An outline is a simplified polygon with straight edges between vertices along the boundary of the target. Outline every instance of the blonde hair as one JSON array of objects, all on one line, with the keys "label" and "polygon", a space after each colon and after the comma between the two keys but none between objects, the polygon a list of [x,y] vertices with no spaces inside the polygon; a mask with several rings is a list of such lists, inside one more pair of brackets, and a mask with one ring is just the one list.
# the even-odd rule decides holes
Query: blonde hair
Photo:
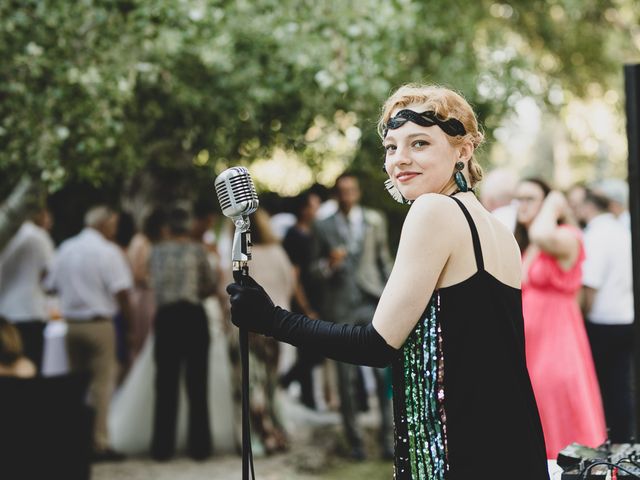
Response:
[{"label": "blonde hair", "polygon": [[[382,113],[378,122],[378,134],[383,137],[384,126],[389,120],[394,110],[417,104],[423,105],[426,110],[430,110],[443,119],[455,118],[462,122],[467,133],[463,136],[446,136],[452,146],[458,146],[469,141],[476,150],[484,141],[484,135],[480,130],[476,116],[471,106],[459,93],[447,88],[433,85],[409,84],[402,86],[391,95],[383,104]],[[472,187],[483,179],[483,171],[473,153],[468,163],[469,180]]]},{"label": "blonde hair", "polygon": [[23,346],[21,338],[17,328],[5,319],[0,316],[0,364],[8,366],[12,365],[23,355]]},{"label": "blonde hair", "polygon": [[279,241],[275,234],[274,234],[270,224],[270,217],[262,208],[258,208],[254,213],[250,215],[250,218],[252,230],[251,235],[253,244],[257,245],[278,243]]}]

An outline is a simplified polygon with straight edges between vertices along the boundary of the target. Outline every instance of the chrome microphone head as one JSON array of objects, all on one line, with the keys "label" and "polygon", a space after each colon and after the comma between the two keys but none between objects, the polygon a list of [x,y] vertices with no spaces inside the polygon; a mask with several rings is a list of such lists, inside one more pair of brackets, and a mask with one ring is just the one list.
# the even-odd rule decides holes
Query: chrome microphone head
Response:
[{"label": "chrome microphone head", "polygon": [[256,190],[248,170],[244,167],[231,167],[216,177],[214,184],[223,215],[233,219],[251,214],[257,210],[259,203]]},{"label": "chrome microphone head", "polygon": [[251,259],[250,222],[248,216],[257,210],[259,202],[256,191],[248,170],[243,167],[232,167],[222,172],[215,180],[214,185],[223,214],[232,219],[236,227],[233,239],[232,252],[233,270],[248,273],[247,261]]}]

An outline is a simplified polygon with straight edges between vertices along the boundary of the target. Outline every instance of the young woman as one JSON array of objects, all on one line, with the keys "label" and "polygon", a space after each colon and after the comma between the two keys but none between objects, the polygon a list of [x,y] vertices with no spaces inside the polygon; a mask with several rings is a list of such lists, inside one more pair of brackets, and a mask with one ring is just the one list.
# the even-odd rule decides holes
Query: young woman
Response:
[{"label": "young woman", "polygon": [[556,458],[560,450],[573,442],[596,447],[606,440],[606,427],[598,382],[583,318],[576,298],[582,285],[582,264],[585,258],[581,231],[564,221],[570,216],[568,202],[560,192],[552,191],[546,183],[539,179],[532,178],[521,181],[515,194],[519,202],[517,218],[516,234],[523,256],[523,277],[522,284],[527,364],[543,427],[548,458]]},{"label": "young woman", "polygon": [[[281,414],[276,396],[278,366],[280,354],[279,344],[275,339],[257,335],[250,335],[249,344],[251,382],[250,386],[252,431],[256,433],[254,453],[262,451],[268,455],[288,448],[286,433],[281,418]],[[288,308],[295,289],[295,271],[284,249],[271,229],[269,216],[264,210],[259,209],[251,215],[252,235],[252,271],[256,279],[267,289],[278,304]]]},{"label": "young woman", "polygon": [[227,290],[231,296],[232,320],[236,325],[300,346],[310,345],[336,360],[378,366],[393,365],[395,436],[395,479],[461,479],[478,478],[539,480],[548,478],[543,434],[526,367],[520,285],[521,275],[520,252],[512,234],[483,208],[471,189],[483,176],[473,153],[483,140],[473,109],[460,95],[446,88],[427,86],[403,86],[385,102],[379,126],[385,152],[385,168],[395,197],[411,203],[403,228],[395,264],[370,325],[362,326],[329,323],[288,312],[274,305],[261,287],[249,278],[245,285],[231,284]]}]

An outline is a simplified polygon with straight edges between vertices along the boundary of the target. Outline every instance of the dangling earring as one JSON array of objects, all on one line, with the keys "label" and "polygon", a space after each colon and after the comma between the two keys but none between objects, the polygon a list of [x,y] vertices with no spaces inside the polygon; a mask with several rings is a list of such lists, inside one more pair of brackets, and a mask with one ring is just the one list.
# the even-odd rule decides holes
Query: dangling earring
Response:
[{"label": "dangling earring", "polygon": [[460,192],[466,192],[469,190],[467,182],[462,172],[464,168],[464,164],[462,161],[458,161],[455,165],[456,170],[454,174],[454,180]]},{"label": "dangling earring", "polygon": [[[401,204],[409,204],[412,203],[405,199],[397,188],[389,177],[384,183],[385,188],[394,200]],[[386,173],[386,168],[384,164],[382,166],[382,171]]]},{"label": "dangling earring", "polygon": [[385,188],[394,200],[401,204],[409,204],[412,203],[403,197],[403,196],[397,188],[393,183],[391,179],[387,179],[384,183]]}]

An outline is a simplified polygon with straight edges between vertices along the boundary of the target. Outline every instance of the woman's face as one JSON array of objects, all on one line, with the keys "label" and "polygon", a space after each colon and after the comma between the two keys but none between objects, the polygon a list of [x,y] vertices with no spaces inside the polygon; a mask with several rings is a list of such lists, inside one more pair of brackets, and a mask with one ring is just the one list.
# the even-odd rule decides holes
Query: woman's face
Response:
[{"label": "woman's face", "polygon": [[521,182],[517,188],[516,193],[516,199],[518,203],[517,217],[517,221],[528,227],[533,221],[538,214],[541,208],[545,198],[543,189],[535,183],[531,182]]},{"label": "woman's face", "polygon": [[[460,158],[460,149],[451,145],[447,135],[438,126],[424,127],[409,121],[397,129],[389,130],[383,142],[385,150],[385,170],[401,194],[408,200],[414,200],[421,195],[427,193],[442,193],[453,178],[455,163],[459,160],[467,162],[468,158]],[[419,112],[425,111],[424,106],[414,105],[406,108]],[[392,112],[392,116],[402,109],[398,108]]]}]

